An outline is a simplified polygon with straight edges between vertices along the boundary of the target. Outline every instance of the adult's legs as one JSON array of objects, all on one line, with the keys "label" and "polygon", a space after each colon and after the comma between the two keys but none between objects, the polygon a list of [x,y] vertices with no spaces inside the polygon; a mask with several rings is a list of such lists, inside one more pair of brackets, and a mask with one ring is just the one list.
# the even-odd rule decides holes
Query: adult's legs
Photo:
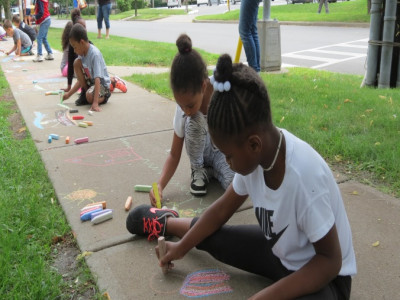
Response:
[{"label": "adult's legs", "polygon": [[98,34],[97,38],[101,38],[101,34],[103,18],[104,18],[103,14],[102,5],[99,5],[98,8],[97,20]]},{"label": "adult's legs", "polygon": [[260,53],[257,26],[257,21],[259,0],[242,0],[241,4],[239,20],[239,33],[242,41],[246,56],[249,66],[258,72],[260,71],[259,59]]},{"label": "adult's legs", "polygon": [[51,18],[47,18],[40,26],[39,33],[41,30],[43,31],[42,36],[42,41],[45,48],[48,54],[52,54],[52,50],[48,42],[47,37],[48,31],[51,24]]},{"label": "adult's legs", "polygon": [[103,5],[102,7],[104,19],[106,30],[106,37],[104,38],[108,39],[109,37],[110,24],[109,20],[109,16],[111,12],[111,7],[112,7],[111,3],[109,4]]}]

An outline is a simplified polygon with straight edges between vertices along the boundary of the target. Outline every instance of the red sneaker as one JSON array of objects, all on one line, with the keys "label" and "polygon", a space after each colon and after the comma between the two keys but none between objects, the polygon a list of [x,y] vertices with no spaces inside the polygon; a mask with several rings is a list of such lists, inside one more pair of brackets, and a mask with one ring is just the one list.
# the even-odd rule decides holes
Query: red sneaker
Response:
[{"label": "red sneaker", "polygon": [[128,92],[127,91],[127,87],[125,81],[124,81],[118,77],[116,75],[115,77],[115,88],[119,89],[120,90],[124,93]]}]

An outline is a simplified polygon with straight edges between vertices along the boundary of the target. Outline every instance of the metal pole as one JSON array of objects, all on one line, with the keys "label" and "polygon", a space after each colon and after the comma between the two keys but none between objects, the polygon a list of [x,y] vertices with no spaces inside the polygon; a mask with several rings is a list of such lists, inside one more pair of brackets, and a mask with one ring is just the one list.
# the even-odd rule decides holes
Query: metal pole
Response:
[{"label": "metal pole", "polygon": [[263,20],[270,20],[271,1],[272,0],[263,0]]},{"label": "metal pole", "polygon": [[372,0],[371,9],[370,14],[371,12],[370,25],[370,31],[368,48],[367,65],[367,69],[364,82],[366,86],[375,86],[377,79],[377,71],[379,48],[380,46],[373,42],[380,40],[381,24],[381,16],[382,6],[383,0]]},{"label": "metal pole", "polygon": [[392,60],[393,50],[393,46],[395,27],[396,16],[397,0],[386,0],[385,14],[384,18],[383,43],[381,57],[380,73],[379,77],[378,88],[390,88],[390,79]]}]

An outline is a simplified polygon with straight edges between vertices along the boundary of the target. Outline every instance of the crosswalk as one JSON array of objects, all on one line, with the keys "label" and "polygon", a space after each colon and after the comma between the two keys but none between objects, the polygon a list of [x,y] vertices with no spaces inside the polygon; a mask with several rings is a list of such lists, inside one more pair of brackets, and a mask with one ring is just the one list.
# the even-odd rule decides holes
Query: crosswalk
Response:
[{"label": "crosswalk", "polygon": [[368,39],[362,39],[343,43],[333,44],[321,47],[309,49],[288,53],[282,54],[282,64],[286,66],[292,66],[305,67],[315,69],[322,69],[337,64],[353,60],[367,57]]}]

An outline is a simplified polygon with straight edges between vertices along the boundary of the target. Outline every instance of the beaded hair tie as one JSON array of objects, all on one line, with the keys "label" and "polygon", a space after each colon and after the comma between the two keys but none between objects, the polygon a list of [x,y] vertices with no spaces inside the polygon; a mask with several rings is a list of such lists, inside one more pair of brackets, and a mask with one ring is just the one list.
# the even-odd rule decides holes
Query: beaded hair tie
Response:
[{"label": "beaded hair tie", "polygon": [[221,82],[216,81],[213,74],[213,76],[210,77],[210,82],[213,86],[214,90],[217,91],[221,92],[228,91],[231,89],[231,85],[229,81]]}]

